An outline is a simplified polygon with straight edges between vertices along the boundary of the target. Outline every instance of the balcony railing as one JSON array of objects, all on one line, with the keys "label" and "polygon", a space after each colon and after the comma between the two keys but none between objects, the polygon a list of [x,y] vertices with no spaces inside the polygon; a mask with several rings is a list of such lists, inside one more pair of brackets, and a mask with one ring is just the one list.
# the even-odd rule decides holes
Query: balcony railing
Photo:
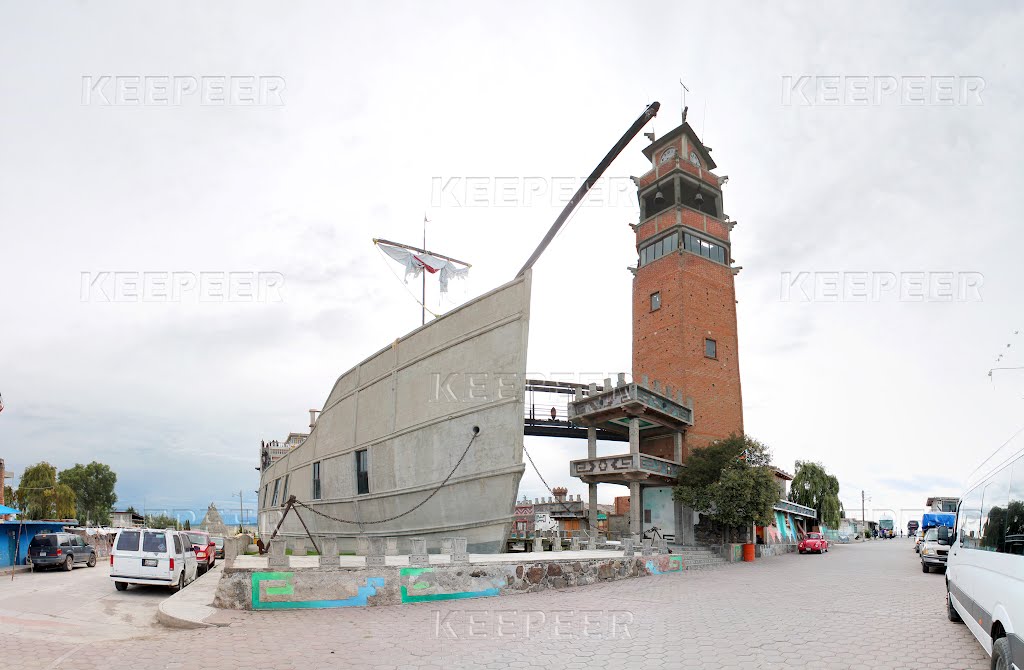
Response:
[{"label": "balcony railing", "polygon": [[812,518],[816,518],[817,514],[815,509],[786,500],[781,500],[773,506],[773,509],[784,512],[793,513],[798,515]]}]

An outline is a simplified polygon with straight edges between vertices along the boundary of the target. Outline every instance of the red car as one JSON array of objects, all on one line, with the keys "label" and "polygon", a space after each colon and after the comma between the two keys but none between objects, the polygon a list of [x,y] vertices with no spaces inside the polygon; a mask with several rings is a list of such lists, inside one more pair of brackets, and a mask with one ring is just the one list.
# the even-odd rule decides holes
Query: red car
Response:
[{"label": "red car", "polygon": [[200,574],[204,573],[215,566],[216,560],[216,545],[209,534],[204,531],[185,531],[193,545],[196,558],[198,565],[198,570]]},{"label": "red car", "polygon": [[798,543],[798,550],[801,554],[809,552],[823,553],[828,551],[828,541],[820,532],[810,532]]}]

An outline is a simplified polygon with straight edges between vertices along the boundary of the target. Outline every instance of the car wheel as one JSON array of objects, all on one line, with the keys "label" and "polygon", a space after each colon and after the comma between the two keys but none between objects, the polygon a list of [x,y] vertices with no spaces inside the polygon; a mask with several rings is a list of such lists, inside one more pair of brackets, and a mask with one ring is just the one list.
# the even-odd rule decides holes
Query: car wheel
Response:
[{"label": "car wheel", "polygon": [[89,558],[87,562],[87,566],[91,568],[96,566],[97,562],[96,554],[92,553]]},{"label": "car wheel", "polygon": [[992,657],[991,666],[992,670],[1009,670],[1010,666],[1010,649],[1008,639],[1004,636],[993,642],[992,649]]},{"label": "car wheel", "polygon": [[124,582],[115,582],[115,587],[117,591],[126,591],[128,587],[128,584]]},{"label": "car wheel", "polygon": [[949,621],[953,622],[962,623],[961,617],[952,604],[949,592],[947,590],[947,617]]},{"label": "car wheel", "polygon": [[73,571],[73,565],[74,561],[73,556],[68,556],[65,561],[63,566],[66,571]]},{"label": "car wheel", "polygon": [[183,570],[179,577],[179,579],[176,585],[172,587],[172,591],[176,592],[180,592],[184,588],[185,584],[185,576]]},{"label": "car wheel", "polygon": [[928,565],[923,562],[921,564],[922,572],[925,573],[929,573],[930,569]]}]

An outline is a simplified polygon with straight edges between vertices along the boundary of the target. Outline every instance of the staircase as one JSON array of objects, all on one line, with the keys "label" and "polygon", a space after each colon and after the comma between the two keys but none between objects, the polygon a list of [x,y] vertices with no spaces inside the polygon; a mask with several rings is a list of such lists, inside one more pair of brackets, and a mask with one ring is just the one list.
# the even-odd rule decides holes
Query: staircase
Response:
[{"label": "staircase", "polygon": [[685,565],[687,570],[708,570],[718,568],[729,564],[715,551],[707,547],[697,546],[686,546],[670,545],[670,549],[673,554],[680,554],[683,556]]}]

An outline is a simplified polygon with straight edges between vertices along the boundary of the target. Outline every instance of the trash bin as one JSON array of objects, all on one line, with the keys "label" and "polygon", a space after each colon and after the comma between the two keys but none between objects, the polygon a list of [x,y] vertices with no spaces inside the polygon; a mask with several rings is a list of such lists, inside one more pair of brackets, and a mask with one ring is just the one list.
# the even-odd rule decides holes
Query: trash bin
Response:
[{"label": "trash bin", "polygon": [[752,543],[748,543],[743,545],[743,561],[747,562],[751,562],[755,560],[756,553],[755,549],[756,545]]}]

